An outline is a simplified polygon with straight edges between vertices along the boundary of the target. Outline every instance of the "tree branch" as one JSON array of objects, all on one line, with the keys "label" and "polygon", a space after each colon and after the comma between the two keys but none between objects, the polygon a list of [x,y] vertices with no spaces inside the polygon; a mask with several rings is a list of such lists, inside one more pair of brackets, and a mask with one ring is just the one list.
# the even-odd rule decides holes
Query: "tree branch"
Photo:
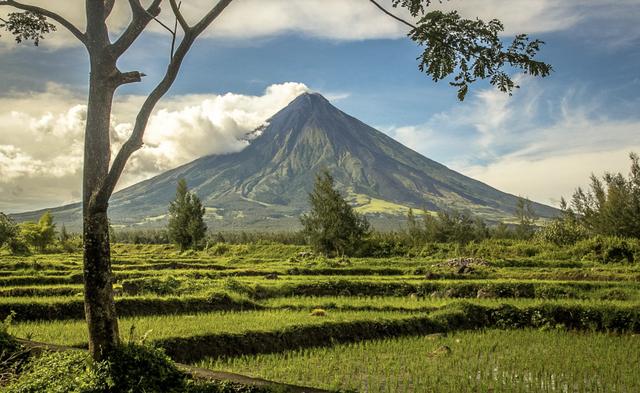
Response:
[{"label": "tree branch", "polygon": [[180,5],[176,3],[176,0],[169,0],[172,10],[177,20],[181,27],[185,32],[189,30],[190,28],[189,24],[186,21],[180,10]]},{"label": "tree branch", "polygon": [[86,46],[87,44],[87,39],[86,34],[82,33],[78,28],[69,21],[60,15],[56,13],[40,7],[24,4],[17,2],[13,0],[0,0],[0,6],[9,6],[26,11],[28,11],[45,16],[57,22],[63,26],[68,30],[79,40]]},{"label": "tree branch", "polygon": [[413,29],[417,28],[416,27],[416,26],[405,20],[395,15],[387,10],[375,0],[370,0],[371,4],[372,3],[384,13],[396,20],[404,24]]},{"label": "tree branch", "polygon": [[105,21],[111,13],[115,4],[115,0],[105,0]]},{"label": "tree branch", "polygon": [[146,9],[141,5],[140,0],[129,0],[129,2],[132,14],[132,21],[124,32],[115,43],[111,45],[112,50],[116,58],[123,54],[143,32],[151,20],[155,19],[160,13],[160,5],[163,0],[154,0],[150,6]]},{"label": "tree branch", "polygon": [[168,91],[177,77],[184,59],[198,37],[224,10],[233,0],[220,0],[198,23],[186,31],[182,40],[168,66],[165,75],[144,102],[137,116],[132,133],[129,138],[120,149],[99,192],[95,196],[95,203],[99,206],[107,204],[110,197],[114,190],[128,160],[132,154],[143,146],[144,133],[151,115],[157,103]]},{"label": "tree branch", "polygon": [[196,36],[198,36],[217,18],[232,1],[233,0],[220,0],[216,6],[203,18],[192,28],[190,32]]}]

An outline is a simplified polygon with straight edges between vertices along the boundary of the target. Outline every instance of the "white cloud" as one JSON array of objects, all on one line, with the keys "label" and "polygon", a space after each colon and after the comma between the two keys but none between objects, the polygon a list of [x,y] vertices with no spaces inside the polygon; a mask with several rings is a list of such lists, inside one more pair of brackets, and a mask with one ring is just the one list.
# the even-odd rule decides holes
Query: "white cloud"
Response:
[{"label": "white cloud", "polygon": [[[407,34],[406,27],[383,14],[367,0],[244,0],[233,2],[204,34],[209,37],[251,40],[291,32],[317,37],[338,40],[355,40],[385,38],[401,38]],[[458,9],[463,16],[471,18],[479,17],[485,19],[498,18],[504,22],[506,34],[526,33],[534,34],[568,29],[582,22],[588,27],[595,20],[603,21],[603,15],[621,15],[623,23],[613,26],[605,20],[606,29],[586,29],[591,38],[597,38],[601,43],[628,42],[630,31],[634,31],[636,18],[628,16],[638,15],[639,8],[636,0],[561,1],[545,0],[486,0],[482,1],[462,0],[452,0],[441,4],[435,2],[434,9]],[[26,3],[49,7],[63,15],[82,28],[85,24],[84,6],[80,0],[53,2],[46,0],[31,0]],[[118,1],[114,10],[108,21],[112,31],[117,34],[123,30],[130,18],[128,7],[125,1]],[[210,8],[212,3],[208,0],[191,0],[183,3],[183,11],[192,24],[201,16],[202,10]],[[60,28],[56,36],[43,42],[44,46],[52,49],[77,44],[72,35]],[[410,18],[404,9],[391,9],[391,0],[382,0],[383,4],[394,13],[405,18]],[[169,7],[166,3],[160,18],[169,24],[172,20]],[[149,27],[150,31],[165,34],[164,28],[153,22]],[[5,35],[0,41],[9,46],[10,38]],[[7,7],[1,7],[0,16],[8,12]]]},{"label": "white cloud", "polygon": [[452,168],[504,191],[529,197],[542,203],[557,204],[561,196],[570,197],[575,189],[586,184],[591,173],[618,172],[627,173],[629,166],[628,153],[632,151],[640,152],[640,118],[614,119],[607,116],[602,104],[597,97],[584,97],[589,94],[570,90],[558,100],[545,96],[541,82],[530,79],[519,79],[523,87],[511,98],[494,90],[480,90],[467,105],[454,107],[449,111],[437,114],[422,125],[391,128],[387,132],[409,147]]},{"label": "white cloud", "polygon": [[[45,93],[14,94],[0,99],[0,210],[16,211],[48,206],[78,200],[83,156],[83,141],[86,106],[82,103],[84,99],[56,85],[50,85]],[[145,146],[132,157],[125,171],[120,188],[205,155],[239,151],[248,144],[241,139],[300,94],[309,90],[303,83],[284,83],[269,86],[262,96],[251,96],[234,94],[216,95],[189,95],[172,97],[161,102],[150,120],[145,136]],[[132,122],[143,99],[139,96],[127,96],[117,101],[112,119],[112,137],[114,154],[130,133]]]},{"label": "white cloud", "polygon": [[593,173],[599,176],[607,172],[620,172],[626,175],[630,167],[628,153],[632,151],[640,152],[640,143],[625,147],[599,151],[569,151],[554,155],[548,155],[541,157],[527,157],[516,154],[507,156],[485,166],[472,166],[461,169],[464,173],[476,179],[489,184],[501,190],[528,197],[546,204],[558,205],[561,197],[570,198],[577,187],[588,187],[589,176]]}]

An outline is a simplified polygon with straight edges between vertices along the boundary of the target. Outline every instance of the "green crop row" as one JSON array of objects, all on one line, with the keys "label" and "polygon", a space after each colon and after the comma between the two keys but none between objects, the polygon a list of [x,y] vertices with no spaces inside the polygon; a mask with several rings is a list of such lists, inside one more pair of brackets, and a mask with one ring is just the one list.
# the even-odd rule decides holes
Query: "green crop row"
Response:
[{"label": "green crop row", "polygon": [[[214,292],[204,296],[160,297],[129,297],[115,298],[118,315],[125,317],[132,316],[165,315],[174,315],[200,313],[219,311],[231,311],[254,310],[264,308],[250,300],[220,292]],[[16,321],[32,321],[43,320],[47,321],[75,319],[77,320],[84,319],[84,303],[82,298],[65,298],[61,299],[46,299],[49,301],[40,301],[36,300],[15,302],[0,301],[0,320],[14,312]]]},{"label": "green crop row", "polygon": [[629,351],[638,345],[637,338],[626,335],[613,335],[597,333],[580,334],[555,330],[487,330],[438,335],[368,341],[322,348],[302,349],[290,352],[207,360],[200,362],[198,366],[218,371],[233,372],[285,383],[300,384],[305,383],[319,388],[352,390],[371,393],[448,392],[466,393],[493,392],[551,393],[560,392],[640,392],[640,351]]},{"label": "green crop row", "polygon": [[[429,314],[405,314],[378,312],[328,312],[316,313],[285,311],[267,311],[236,313],[214,313],[189,316],[168,316],[123,319],[120,324],[125,330],[127,326],[135,326],[136,332],[148,332],[148,339],[164,349],[175,359],[181,361],[196,361],[205,357],[233,356],[245,354],[276,352],[304,347],[326,346],[337,342],[353,342],[369,339],[483,328],[560,328],[591,331],[640,332],[640,306],[630,306],[567,304],[542,304],[518,307],[508,304],[489,306],[464,302],[458,302],[443,307]],[[18,323],[12,332],[19,337],[28,337],[35,340],[70,345],[84,345],[86,341],[86,328],[82,321],[56,322]]]}]

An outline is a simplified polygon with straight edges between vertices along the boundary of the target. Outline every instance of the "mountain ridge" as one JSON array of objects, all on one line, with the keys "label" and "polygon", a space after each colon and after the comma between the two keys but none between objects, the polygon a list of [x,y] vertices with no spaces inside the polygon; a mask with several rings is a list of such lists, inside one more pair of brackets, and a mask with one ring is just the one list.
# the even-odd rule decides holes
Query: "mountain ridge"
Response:
[{"label": "mountain ridge", "polygon": [[[298,216],[307,209],[307,194],[311,190],[315,174],[324,167],[331,171],[340,190],[359,209],[370,214],[375,224],[392,223],[396,225],[402,220],[401,213],[409,207],[432,210],[453,209],[467,210],[488,220],[506,220],[513,214],[517,197],[465,176],[420,154],[340,110],[318,93],[303,93],[269,119],[265,126],[258,129],[246,148],[239,152],[205,156],[123,189],[113,195],[110,202],[110,216],[114,224],[122,226],[153,226],[164,222],[168,204],[174,195],[177,179],[184,177],[192,190],[198,194],[207,208],[207,220],[211,229],[241,229],[290,228],[298,225]],[[80,204],[74,204],[49,210],[66,225],[81,222]],[[535,202],[534,208],[543,218],[557,215],[556,209]],[[17,219],[31,219],[37,212],[16,214]]]}]

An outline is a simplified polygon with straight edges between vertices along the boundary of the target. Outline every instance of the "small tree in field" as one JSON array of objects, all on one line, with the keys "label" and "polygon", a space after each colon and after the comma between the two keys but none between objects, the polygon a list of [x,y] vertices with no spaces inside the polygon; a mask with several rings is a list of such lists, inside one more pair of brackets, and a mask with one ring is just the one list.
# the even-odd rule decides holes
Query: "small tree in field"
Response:
[{"label": "small tree in field", "polygon": [[44,252],[49,245],[53,244],[55,237],[55,225],[53,222],[53,217],[49,212],[45,212],[40,218],[38,222],[25,222],[20,225],[20,236],[30,245],[40,252]]},{"label": "small tree in field", "polygon": [[301,217],[304,233],[315,250],[326,255],[353,255],[360,247],[370,232],[370,226],[365,217],[355,212],[348,203],[334,187],[334,180],[328,171],[324,170],[316,178],[314,189],[309,195],[311,211]]},{"label": "small tree in field", "polygon": [[207,227],[203,220],[205,209],[197,195],[189,191],[185,179],[180,179],[177,186],[176,197],[170,204],[169,209],[169,218],[168,229],[171,240],[179,246],[183,251],[190,247],[196,248],[199,242],[206,234]]},{"label": "small tree in field", "polygon": [[535,232],[535,222],[537,221],[538,217],[534,210],[532,202],[526,198],[519,197],[516,206],[515,215],[518,222],[515,231],[517,237],[521,239],[530,239]]},{"label": "small tree in field", "polygon": [[[48,33],[57,29],[50,20],[70,31],[79,42],[86,47],[90,64],[83,172],[83,238],[85,314],[89,333],[89,351],[96,360],[106,358],[119,344],[119,331],[113,295],[108,213],[108,202],[130,157],[143,146],[143,138],[148,121],[157,104],[173,85],[187,55],[198,38],[225,10],[234,0],[214,0],[210,8],[203,9],[196,23],[190,23],[180,10],[179,0],[148,0],[146,9],[140,0],[128,0],[131,13],[131,22],[119,35],[110,30],[108,20],[116,0],[85,0],[86,28],[84,32],[62,15],[47,9],[12,0],[0,0],[0,7],[8,7],[17,12],[10,12],[6,20],[0,18],[0,26],[13,35],[18,43],[31,40],[36,44]],[[446,12],[430,10],[431,0],[391,0],[392,6],[405,8],[416,22],[409,22],[394,15],[374,0],[368,0],[371,4],[409,28],[408,36],[421,47],[422,53],[418,60],[418,68],[436,81],[455,75],[450,84],[458,89],[458,99],[464,100],[470,85],[478,80],[487,80],[501,91],[510,93],[517,87],[507,71],[518,69],[527,74],[544,77],[551,73],[551,66],[535,59],[543,42],[539,40],[531,40],[524,34],[516,35],[512,43],[505,46],[499,35],[505,28],[499,20],[464,19],[455,11]],[[171,50],[165,74],[152,90],[140,108],[129,137],[112,159],[110,132],[112,107],[116,91],[124,85],[141,82],[145,74],[139,71],[121,71],[118,66],[120,57],[131,51],[133,45],[154,19],[172,33]],[[161,5],[168,3],[175,19],[173,30],[158,19],[161,13]]]},{"label": "small tree in field", "polygon": [[10,243],[16,237],[18,232],[18,228],[14,220],[9,217],[3,213],[0,212],[0,247]]}]

